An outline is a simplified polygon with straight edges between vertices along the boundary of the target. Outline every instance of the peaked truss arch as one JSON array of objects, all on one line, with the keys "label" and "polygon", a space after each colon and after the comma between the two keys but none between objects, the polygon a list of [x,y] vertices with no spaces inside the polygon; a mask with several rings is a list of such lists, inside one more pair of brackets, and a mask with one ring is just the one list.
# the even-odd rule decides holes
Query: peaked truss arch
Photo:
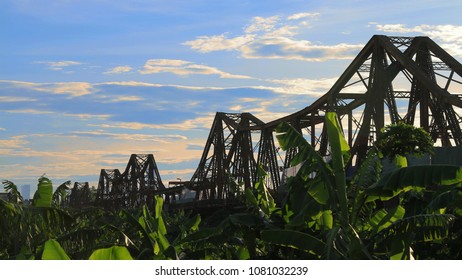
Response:
[{"label": "peaked truss arch", "polygon": [[[353,158],[352,165],[359,164],[379,136],[384,126],[401,121],[421,127],[428,131],[435,142],[442,146],[462,146],[461,118],[462,108],[461,91],[462,93],[462,65],[428,37],[397,37],[381,35],[374,35],[366,44],[327,93],[302,110],[264,124],[257,122],[253,126],[245,123],[245,119],[242,114],[237,115],[222,113],[217,114],[200,163],[191,181],[195,184],[209,180],[211,188],[225,188],[226,182],[223,178],[233,162],[238,163],[233,157],[245,150],[248,155],[256,153],[257,164],[269,166],[272,180],[276,186],[282,185],[281,170],[289,167],[291,159],[296,151],[287,151],[283,165],[279,166],[276,154],[277,150],[270,135],[281,122],[287,122],[302,133],[309,142],[324,156],[330,154],[324,126],[324,119],[326,111],[335,111],[339,117],[347,140],[351,147]],[[243,141],[243,131],[258,130],[261,136],[259,151],[251,151],[247,141]],[[238,167],[242,174],[235,173],[247,186],[249,182],[255,182],[254,159],[249,165]],[[223,133],[228,125],[234,128],[233,133]]]},{"label": "peaked truss arch", "polygon": [[81,208],[85,207],[92,206],[93,202],[93,199],[89,184],[88,182],[75,182],[73,187],[70,192],[70,193],[66,198],[66,205],[73,208]]},{"label": "peaked truss arch", "polygon": [[154,198],[155,194],[162,195],[166,189],[161,179],[153,154],[132,154],[126,167],[123,173],[116,169],[102,169],[100,175],[95,202],[96,205],[111,209],[130,208],[137,207],[145,204],[149,206],[154,206]]}]

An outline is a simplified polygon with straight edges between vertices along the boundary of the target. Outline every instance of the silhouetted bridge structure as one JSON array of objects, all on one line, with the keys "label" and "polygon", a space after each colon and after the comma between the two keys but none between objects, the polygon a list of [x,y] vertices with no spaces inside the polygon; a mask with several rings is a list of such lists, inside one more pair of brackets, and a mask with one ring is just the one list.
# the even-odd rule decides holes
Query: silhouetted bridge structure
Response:
[{"label": "silhouetted bridge structure", "polygon": [[250,113],[228,113],[218,112],[215,117],[198,166],[189,182],[170,182],[169,188],[163,185],[153,155],[132,155],[125,171],[102,169],[97,191],[96,204],[108,208],[136,207],[143,204],[152,205],[154,195],[161,195],[168,207],[200,208],[233,206],[239,203],[237,197],[244,189],[251,188],[259,180],[257,166],[261,165],[267,172],[266,185],[270,192],[277,194],[282,184],[291,160],[297,151],[291,150],[283,154],[275,145],[274,128],[282,122],[287,122],[303,134],[308,141],[325,157],[329,154],[324,122],[326,112],[335,111],[339,117],[352,153],[352,165],[358,164],[376,140],[382,128],[387,124],[403,122],[424,128],[429,133],[436,144],[443,147],[462,146],[461,117],[462,100],[460,94],[462,87],[462,65],[432,40],[427,37],[393,37],[374,35],[339,78],[328,92],[304,109],[279,119],[265,123]]}]

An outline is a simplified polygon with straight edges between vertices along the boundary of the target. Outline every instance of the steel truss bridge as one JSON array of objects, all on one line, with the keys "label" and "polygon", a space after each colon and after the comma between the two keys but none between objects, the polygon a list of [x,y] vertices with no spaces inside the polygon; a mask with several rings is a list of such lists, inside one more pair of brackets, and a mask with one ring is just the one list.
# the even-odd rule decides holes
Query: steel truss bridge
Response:
[{"label": "steel truss bridge", "polygon": [[169,188],[163,185],[153,155],[132,155],[124,172],[105,169],[101,170],[95,205],[111,208],[137,207],[143,204],[153,205],[153,195],[161,195],[168,207],[194,207],[199,208],[231,206],[235,205],[238,194],[244,188],[252,188],[258,179],[257,166],[262,166],[268,174],[265,178],[267,188],[276,195],[282,183],[284,173],[296,151],[289,151],[283,154],[275,145],[274,130],[282,122],[287,122],[302,133],[307,140],[324,156],[329,154],[324,123],[325,112],[335,111],[339,117],[352,152],[352,165],[358,164],[378,137],[382,128],[388,124],[402,122],[424,128],[438,145],[445,147],[462,146],[461,118],[462,110],[462,83],[462,65],[428,37],[394,37],[375,35],[368,42],[327,93],[305,108],[282,118],[265,123],[250,113],[228,113],[218,112],[215,117],[198,166],[189,182],[170,182]]}]

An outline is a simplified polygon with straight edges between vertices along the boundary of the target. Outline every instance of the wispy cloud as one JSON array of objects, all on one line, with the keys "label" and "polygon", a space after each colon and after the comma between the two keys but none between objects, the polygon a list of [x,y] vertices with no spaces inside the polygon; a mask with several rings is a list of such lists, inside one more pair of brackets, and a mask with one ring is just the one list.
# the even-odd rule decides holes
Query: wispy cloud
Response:
[{"label": "wispy cloud", "polygon": [[148,74],[171,73],[177,75],[183,76],[194,75],[217,75],[221,78],[240,79],[248,79],[251,77],[242,75],[237,75],[225,72],[213,67],[197,64],[187,61],[182,60],[160,59],[149,59],[145,64],[142,70],[139,71],[139,73],[144,74]]},{"label": "wispy cloud", "polygon": [[[0,155],[14,158],[14,162],[9,162],[8,166],[0,166],[3,171],[1,175],[10,178],[35,179],[45,172],[50,178],[71,180],[75,181],[83,176],[88,178],[90,176],[96,179],[101,168],[116,168],[123,169],[127,164],[130,154],[142,154],[153,153],[159,166],[160,175],[168,175],[181,174],[187,177],[192,175],[193,169],[189,167],[185,169],[183,164],[194,162],[200,157],[201,150],[197,149],[191,150],[189,145],[198,145],[202,143],[202,139],[191,139],[181,134],[129,134],[100,131],[74,131],[74,132],[34,134],[19,136],[5,140],[0,140]],[[177,170],[168,170],[174,165],[180,166]]]},{"label": "wispy cloud", "polygon": [[92,120],[96,119],[103,120],[107,120],[112,116],[108,114],[91,114],[85,113],[77,114],[65,113],[62,115],[69,117],[74,117],[83,120]]},{"label": "wispy cloud", "polygon": [[24,114],[38,115],[49,114],[53,114],[54,112],[46,110],[28,109],[14,109],[12,110],[4,110],[3,112],[11,113]]},{"label": "wispy cloud", "polygon": [[140,101],[144,99],[138,96],[119,96],[117,97],[112,99],[110,102],[125,102]]},{"label": "wispy cloud", "polygon": [[51,84],[49,86],[52,92],[56,94],[67,94],[74,97],[79,96],[86,95],[91,93],[93,88],[91,84],[86,82],[65,82],[61,83],[57,83]]},{"label": "wispy cloud", "polygon": [[298,13],[291,15],[286,18],[289,20],[294,20],[307,19],[311,19],[319,17],[321,15],[318,13],[306,12],[304,13]]},{"label": "wispy cloud", "polygon": [[263,17],[257,17],[259,16],[252,18],[252,23],[248,26],[246,27],[244,32],[248,34],[250,34],[260,32],[270,32],[274,30],[276,25],[280,20],[280,16],[273,16],[265,18]]},{"label": "wispy cloud", "polygon": [[118,133],[113,133],[102,131],[96,130],[98,131],[78,131],[69,133],[72,135],[86,136],[95,137],[109,137],[109,138],[125,140],[130,141],[153,141],[161,143],[169,143],[172,141],[185,140],[189,139],[185,136],[176,134],[166,135],[152,135],[148,134]]},{"label": "wispy cloud", "polygon": [[82,113],[78,114],[66,113],[52,111],[48,110],[29,109],[25,108],[27,109],[18,109],[4,110],[0,110],[3,112],[17,114],[43,115],[58,115],[66,117],[76,118],[82,120],[106,120],[108,119],[112,116],[108,114],[94,114]]},{"label": "wispy cloud", "polygon": [[422,34],[431,38],[431,39],[443,42],[440,46],[451,54],[457,56],[462,57],[462,26],[458,25],[430,25],[424,24],[411,27],[404,24],[379,24],[371,21],[370,25],[374,26],[379,31],[395,34],[397,33],[406,34]]},{"label": "wispy cloud", "polygon": [[281,59],[294,60],[317,61],[324,61],[332,59],[352,59],[362,45],[358,45],[343,43],[332,45],[324,45],[297,38],[300,30],[309,28],[311,22],[316,20],[321,15],[318,13],[299,13],[288,16],[285,20],[278,16],[265,17],[253,17],[251,24],[244,28],[243,34],[233,37],[229,37],[227,33],[210,36],[200,36],[193,40],[182,43],[189,46],[193,49],[200,52],[205,53],[216,51],[237,51],[242,57],[250,59]]},{"label": "wispy cloud", "polygon": [[106,74],[118,74],[127,73],[133,70],[133,68],[129,66],[117,66],[113,68],[112,68],[105,72],[103,73]]},{"label": "wispy cloud", "polygon": [[46,92],[56,94],[62,94],[72,96],[70,97],[75,97],[90,94],[94,91],[93,87],[90,83],[86,82],[68,82],[46,83],[39,83],[19,81],[5,80],[0,80],[0,82],[12,87],[19,88],[23,88],[30,89],[42,92]]},{"label": "wispy cloud", "polygon": [[25,97],[9,96],[0,96],[0,102],[5,102],[5,103],[9,102],[13,103],[14,102],[33,102],[38,100],[34,98]]},{"label": "wispy cloud", "polygon": [[72,66],[80,65],[82,64],[81,62],[66,60],[68,61],[36,61],[33,63],[39,64],[43,64],[49,67],[46,67],[51,70],[58,71],[62,70],[67,67]]},{"label": "wispy cloud", "polygon": [[23,148],[26,143],[27,145],[28,141],[24,139],[26,137],[24,136],[14,136],[8,139],[0,139],[0,152],[3,150],[10,149],[14,149]]},{"label": "wispy cloud", "polygon": [[153,124],[137,122],[115,122],[100,124],[89,124],[89,126],[93,126],[107,129],[108,128],[124,129],[133,130],[154,129],[177,130],[185,130],[198,129],[209,128],[213,120],[214,115],[212,113],[206,116],[197,117],[193,119],[188,119],[178,123],[164,124]]},{"label": "wispy cloud", "polygon": [[333,78],[315,79],[306,79],[302,78],[292,79],[273,79],[268,81],[275,84],[280,85],[275,87],[268,87],[266,88],[274,91],[274,92],[286,94],[295,94],[308,95],[318,97],[326,93],[332,86],[338,78]]},{"label": "wispy cloud", "polygon": [[135,87],[173,87],[181,89],[195,90],[199,91],[208,90],[222,90],[226,89],[225,87],[203,86],[192,86],[173,84],[160,84],[144,82],[134,81],[122,81],[120,82],[109,82],[94,84],[95,86],[102,85],[126,86]]}]

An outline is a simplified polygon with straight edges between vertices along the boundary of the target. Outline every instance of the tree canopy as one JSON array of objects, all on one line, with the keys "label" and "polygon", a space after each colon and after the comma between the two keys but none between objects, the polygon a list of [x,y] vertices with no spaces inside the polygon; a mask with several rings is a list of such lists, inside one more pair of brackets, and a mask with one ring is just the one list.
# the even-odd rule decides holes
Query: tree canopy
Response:
[{"label": "tree canopy", "polygon": [[398,123],[389,125],[383,128],[381,133],[376,143],[377,147],[385,157],[392,159],[398,155],[404,157],[408,155],[421,156],[427,153],[433,153],[433,142],[429,133],[424,130],[424,129],[400,122]]}]

